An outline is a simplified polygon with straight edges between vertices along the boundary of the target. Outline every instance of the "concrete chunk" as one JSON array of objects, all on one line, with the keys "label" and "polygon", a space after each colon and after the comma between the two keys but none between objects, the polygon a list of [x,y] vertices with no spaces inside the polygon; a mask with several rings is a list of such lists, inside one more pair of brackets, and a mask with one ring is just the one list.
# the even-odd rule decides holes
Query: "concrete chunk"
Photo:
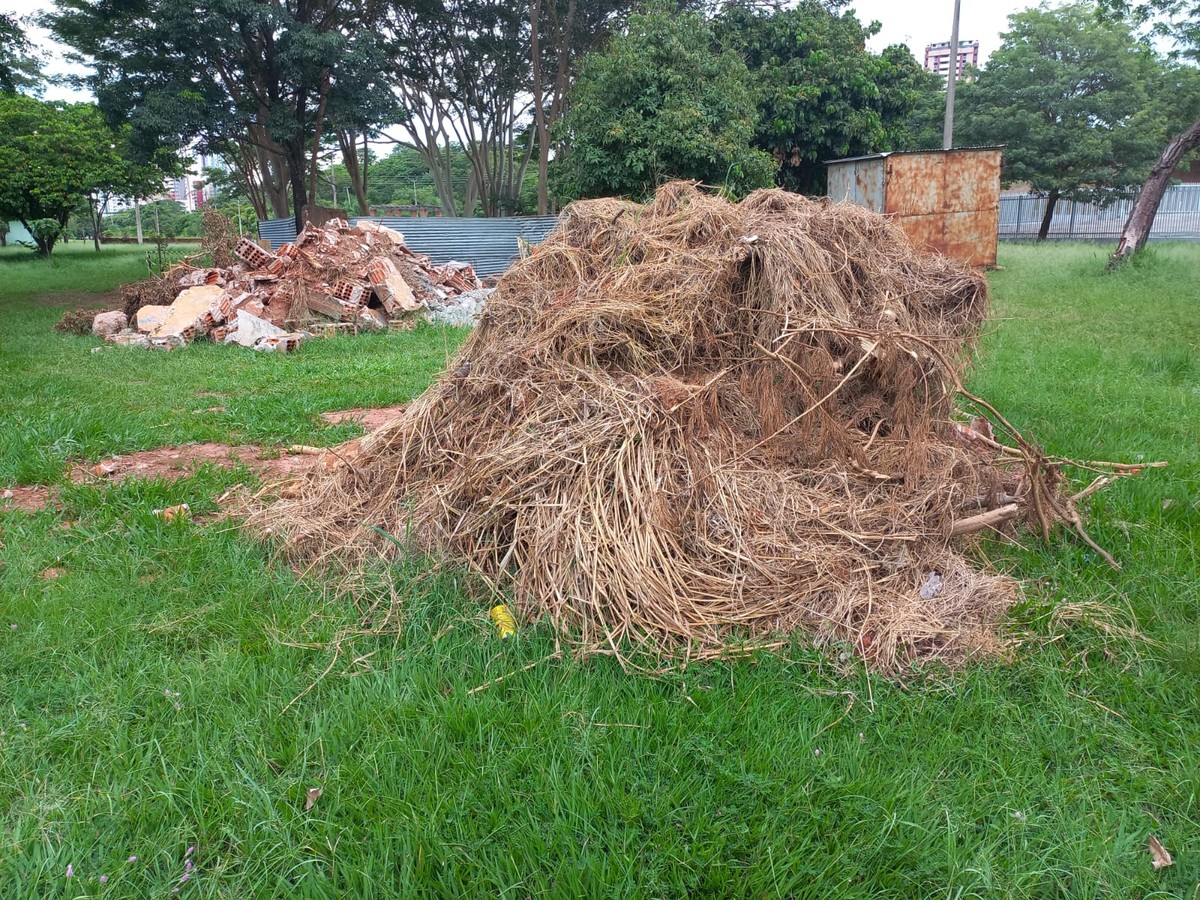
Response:
[{"label": "concrete chunk", "polygon": [[405,246],[405,239],[402,233],[379,223],[367,220],[359,220],[355,226],[356,230],[365,235],[379,235],[388,239],[396,246]]},{"label": "concrete chunk", "polygon": [[170,306],[154,305],[145,305],[138,309],[135,319],[135,323],[137,330],[143,333],[148,333],[158,326],[170,312]]},{"label": "concrete chunk", "polygon": [[[205,329],[213,324],[212,310],[225,291],[223,287],[216,285],[205,285],[184,289],[177,297],[175,301],[148,331],[151,338],[178,337],[190,339],[198,329]],[[139,309],[139,329],[142,330],[142,317]]]},{"label": "concrete chunk", "polygon": [[100,337],[107,337],[125,329],[128,324],[128,318],[122,310],[115,310],[99,313],[93,318],[92,334]]},{"label": "concrete chunk", "polygon": [[233,340],[240,345],[252,349],[260,339],[283,337],[287,332],[258,317],[247,312],[243,309],[239,309],[237,313],[237,330],[233,334]]}]

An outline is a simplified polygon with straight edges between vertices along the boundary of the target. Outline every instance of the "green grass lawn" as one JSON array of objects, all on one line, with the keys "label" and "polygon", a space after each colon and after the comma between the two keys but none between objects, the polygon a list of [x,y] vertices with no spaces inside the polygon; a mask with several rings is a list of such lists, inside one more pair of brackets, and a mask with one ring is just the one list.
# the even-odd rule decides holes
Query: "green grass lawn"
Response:
[{"label": "green grass lawn", "polygon": [[[238,474],[209,469],[181,482],[64,487],[62,512],[0,513],[0,897],[222,897],[361,896],[1200,897],[1200,346],[1200,246],[1166,247],[1119,276],[1102,278],[1103,247],[1004,247],[994,281],[995,313],[971,385],[1054,452],[1090,458],[1171,460],[1170,468],[1115,485],[1095,500],[1093,534],[1125,564],[1113,573],[1076,541],[984,548],[996,565],[1015,569],[1032,588],[1011,630],[1035,635],[1008,661],[977,663],[964,672],[890,683],[805,648],[651,677],[625,675],[612,660],[548,661],[554,637],[535,625],[502,643],[486,618],[486,604],[451,573],[395,572],[404,618],[394,628],[268,561],[262,549],[225,523],[162,523],[151,510],[182,501],[202,513]],[[118,350],[49,331],[61,308],[137,275],[144,258],[124,248],[90,256],[73,246],[52,267],[0,253],[0,484],[60,481],[66,461],[191,440],[327,443],[352,435],[352,426],[324,427],[316,414],[327,409],[400,403],[420,391],[461,337],[438,329],[312,342],[290,357],[200,345],[175,353]],[[1111,622],[1055,623],[1053,610],[1062,603],[1115,609]],[[1175,866],[1155,872],[1145,842],[1152,831],[1175,856]],[[324,791],[305,811],[306,790]]]}]

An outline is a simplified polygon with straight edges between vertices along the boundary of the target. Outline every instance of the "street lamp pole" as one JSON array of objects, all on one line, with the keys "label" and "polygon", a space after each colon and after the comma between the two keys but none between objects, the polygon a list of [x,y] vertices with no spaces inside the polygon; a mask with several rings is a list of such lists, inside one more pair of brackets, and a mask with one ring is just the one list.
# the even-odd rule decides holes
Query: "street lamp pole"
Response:
[{"label": "street lamp pole", "polygon": [[952,149],[953,141],[955,90],[958,73],[959,47],[959,25],[961,0],[955,0],[954,7],[947,78],[946,108],[944,121],[943,148],[947,150]]}]

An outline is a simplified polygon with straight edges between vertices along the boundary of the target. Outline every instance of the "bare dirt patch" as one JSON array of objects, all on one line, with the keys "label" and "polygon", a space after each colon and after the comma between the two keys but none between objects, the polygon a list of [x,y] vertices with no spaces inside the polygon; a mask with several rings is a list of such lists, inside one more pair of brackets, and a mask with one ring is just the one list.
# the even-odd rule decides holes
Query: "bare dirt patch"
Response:
[{"label": "bare dirt patch", "polygon": [[336,411],[331,411],[320,414],[322,419],[332,424],[339,424],[350,422],[361,425],[364,429],[371,430],[381,427],[399,416],[406,408],[406,404],[388,407],[376,408],[358,408]]},{"label": "bare dirt patch", "polygon": [[19,485],[0,491],[0,510],[9,509],[14,509],[27,512],[34,512],[46,506],[50,498],[50,488],[42,486],[23,486]]},{"label": "bare dirt patch", "polygon": [[104,480],[118,482],[131,477],[151,479],[175,479],[192,474],[201,466],[207,464],[229,467],[244,465],[259,475],[286,475],[312,466],[312,456],[304,454],[278,453],[253,445],[232,446],[220,443],[206,442],[137,452],[104,460],[95,464],[74,466],[69,475],[74,483]]},{"label": "bare dirt patch", "polygon": [[[76,463],[67,473],[72,483],[120,482],[128,478],[173,480],[191,475],[205,463],[230,468],[243,465],[264,480],[279,481],[307,472],[319,466],[330,467],[332,463],[355,457],[358,442],[351,442],[328,452],[315,447],[266,448],[256,445],[233,446],[214,442],[204,442],[136,452],[109,458],[93,463]],[[55,487],[17,485],[0,491],[0,510],[35,512],[56,502]],[[404,405],[379,408],[360,408],[322,413],[321,418],[333,424],[353,422],[371,430],[393,420],[405,409]],[[224,396],[214,392],[201,392],[196,396]]]},{"label": "bare dirt patch", "polygon": [[119,291],[111,291],[98,293],[69,290],[48,292],[37,295],[33,300],[34,304],[40,307],[56,307],[68,309],[80,309],[90,307],[100,308],[105,310],[118,309],[124,305]]},{"label": "bare dirt patch", "polygon": [[[234,446],[216,443],[199,443],[137,452],[113,457],[91,464],[80,463],[70,468],[69,477],[73,483],[121,482],[128,478],[159,479],[171,480],[189,476],[202,466],[208,464],[231,468],[243,465],[262,478],[271,480],[280,479],[309,470],[317,464],[320,456],[309,451],[292,453],[267,450],[254,445]],[[55,487],[17,485],[0,492],[0,511],[5,509],[33,512],[56,503]]]}]

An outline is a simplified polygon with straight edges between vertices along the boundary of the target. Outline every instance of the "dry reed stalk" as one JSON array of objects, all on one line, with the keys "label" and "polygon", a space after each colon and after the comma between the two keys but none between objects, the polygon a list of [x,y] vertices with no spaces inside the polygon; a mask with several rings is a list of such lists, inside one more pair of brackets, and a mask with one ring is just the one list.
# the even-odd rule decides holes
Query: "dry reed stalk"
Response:
[{"label": "dry reed stalk", "polygon": [[[994,631],[1019,592],[1014,579],[978,570],[951,542],[968,516],[998,526],[1012,505],[1046,531],[1063,522],[1088,537],[1060,481],[1064,460],[1046,456],[980,398],[966,397],[990,416],[1015,447],[953,424],[962,373],[989,306],[985,279],[940,257],[919,253],[892,223],[859,207],[818,202],[776,190],[756,192],[737,205],[673,182],[645,206],[611,200],[579,202],[565,209],[555,234],[503,276],[481,322],[443,376],[395,421],[362,440],[352,465],[312,476],[286,498],[252,511],[249,525],[274,538],[292,563],[330,562],[352,573],[400,547],[458,561],[509,594],[524,616],[547,616],[580,647],[623,655],[633,648],[706,657],[748,637],[805,628],[820,641],[847,641],[882,671],[896,671],[917,660],[956,661],[1000,647]],[[1101,475],[1114,478],[1125,471],[1100,465]],[[935,571],[942,586],[921,593]]]}]

